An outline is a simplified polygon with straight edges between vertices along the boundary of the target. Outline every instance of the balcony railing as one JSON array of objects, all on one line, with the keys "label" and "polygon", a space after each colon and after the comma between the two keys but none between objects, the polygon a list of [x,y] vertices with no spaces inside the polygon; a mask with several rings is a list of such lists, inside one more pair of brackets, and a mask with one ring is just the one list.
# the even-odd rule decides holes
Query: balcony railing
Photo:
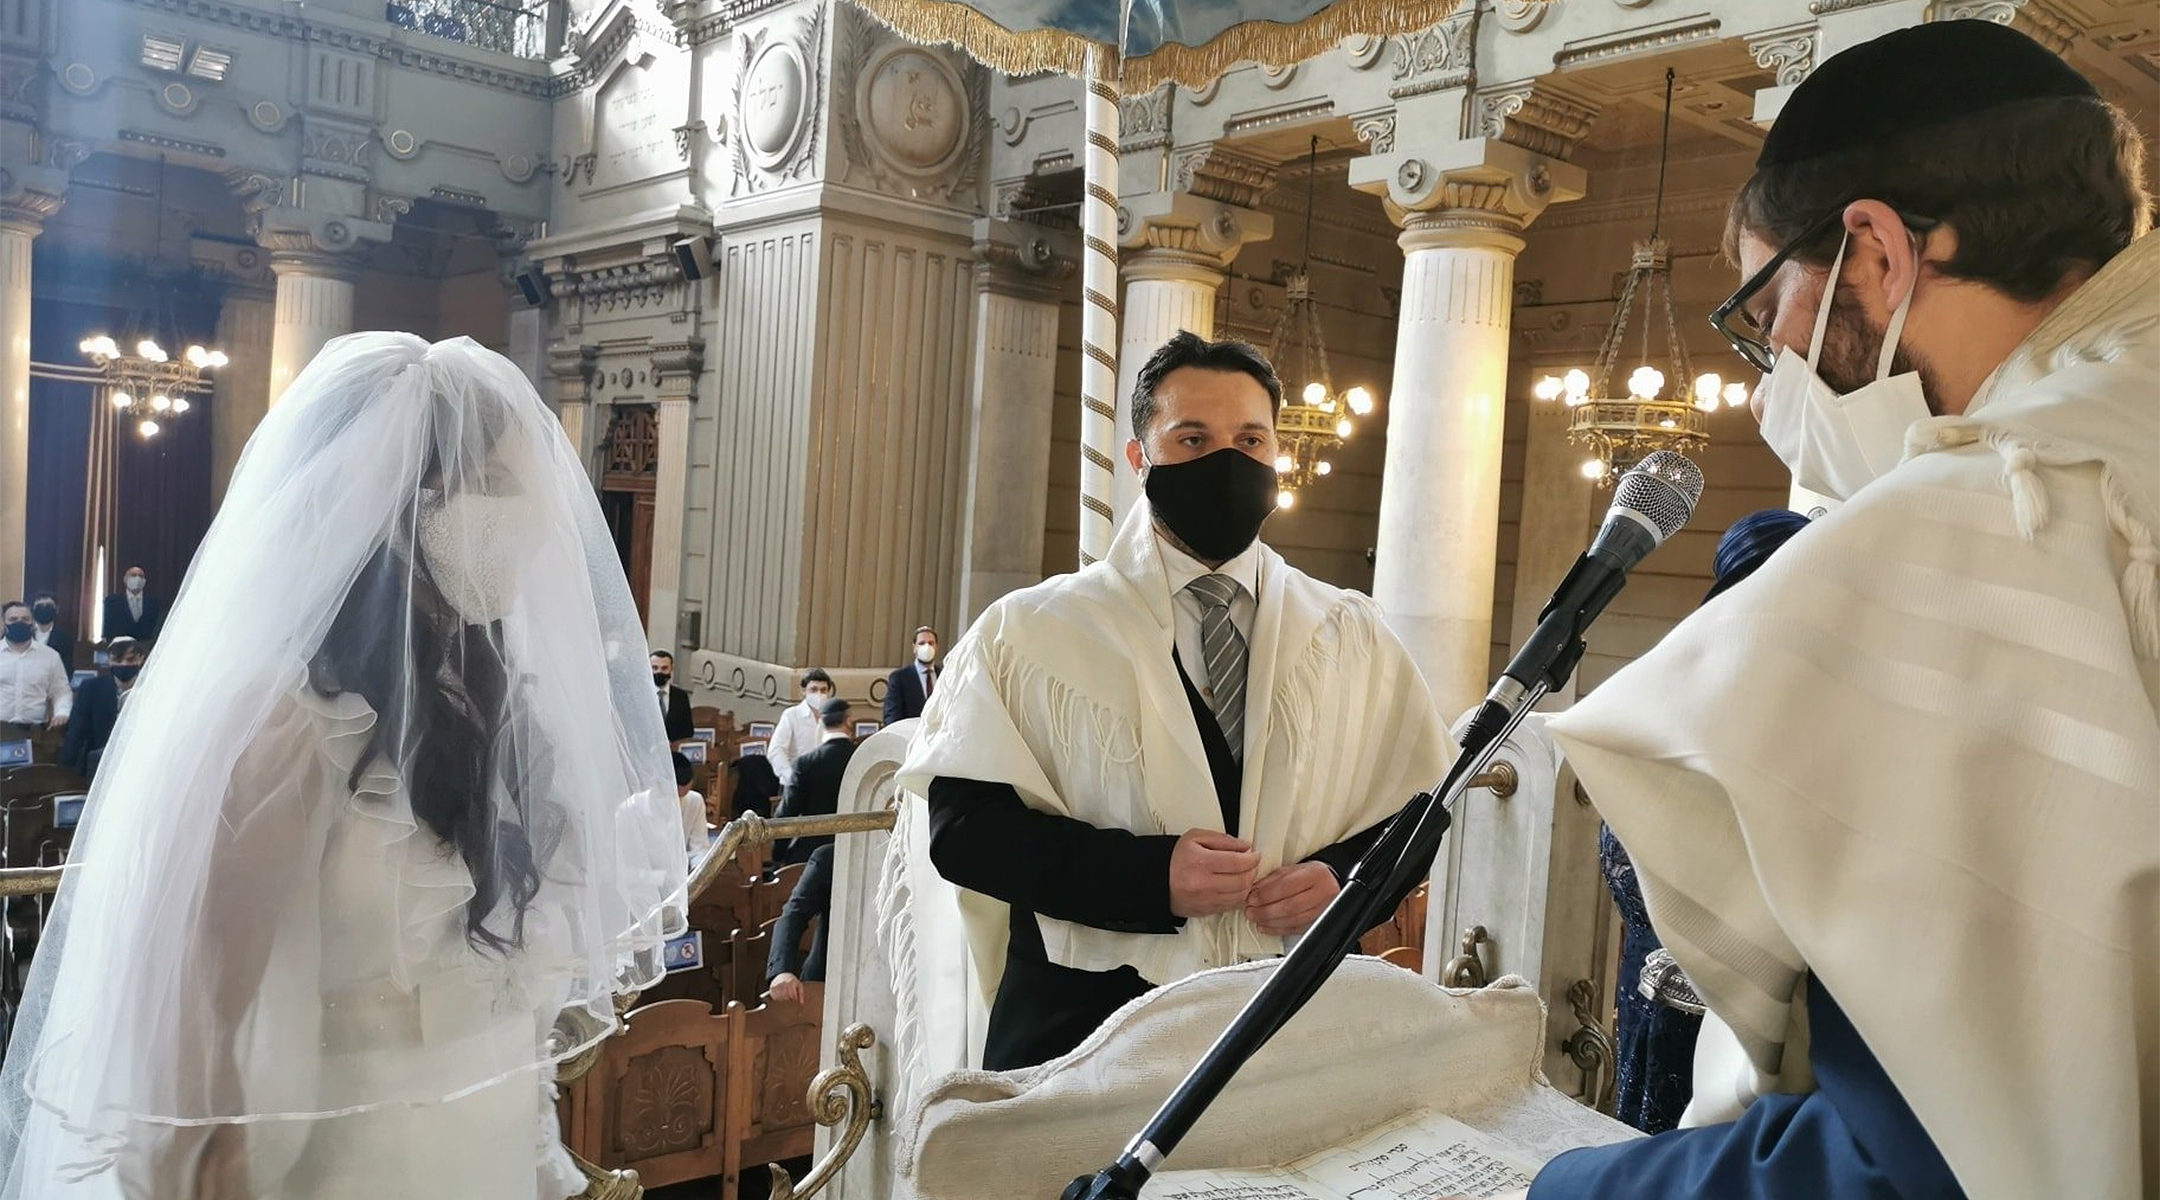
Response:
[{"label": "balcony railing", "polygon": [[540,59],[547,56],[547,0],[385,0],[385,20],[401,28],[521,58]]}]

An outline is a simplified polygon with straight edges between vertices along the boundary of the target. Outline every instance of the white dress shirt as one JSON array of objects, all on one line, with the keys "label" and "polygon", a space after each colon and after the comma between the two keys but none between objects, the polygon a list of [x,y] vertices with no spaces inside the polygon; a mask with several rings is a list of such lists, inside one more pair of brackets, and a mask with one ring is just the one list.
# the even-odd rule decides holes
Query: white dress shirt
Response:
[{"label": "white dress shirt", "polygon": [[51,718],[68,716],[72,712],[73,695],[68,673],[57,652],[34,641],[20,644],[0,640],[0,722],[44,726]]},{"label": "white dress shirt", "polygon": [[1206,698],[1220,682],[1208,678],[1202,636],[1202,621],[1206,605],[1187,589],[1188,585],[1205,574],[1224,574],[1238,583],[1243,590],[1230,603],[1230,619],[1249,647],[1256,612],[1261,560],[1257,542],[1214,570],[1163,540],[1159,543],[1172,600],[1177,654],[1187,676]]},{"label": "white dress shirt", "polygon": [[785,788],[793,785],[796,761],[820,743],[820,721],[806,700],[785,709],[777,720],[774,734],[768,739],[766,756],[780,784]]}]

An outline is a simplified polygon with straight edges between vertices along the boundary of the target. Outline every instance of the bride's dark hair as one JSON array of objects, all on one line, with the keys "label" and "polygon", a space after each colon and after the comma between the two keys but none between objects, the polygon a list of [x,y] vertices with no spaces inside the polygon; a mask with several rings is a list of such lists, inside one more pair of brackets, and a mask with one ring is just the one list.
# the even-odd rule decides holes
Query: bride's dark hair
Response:
[{"label": "bride's dark hair", "polygon": [[[467,939],[473,946],[503,953],[522,945],[525,917],[541,883],[540,858],[532,835],[526,782],[515,769],[503,769],[514,735],[509,707],[510,681],[497,627],[468,626],[431,577],[423,556],[386,544],[362,567],[310,664],[310,684],[325,696],[356,693],[376,712],[376,723],[347,783],[356,788],[369,761],[385,754],[396,767],[417,819],[460,855],[476,887],[465,916]],[[487,920],[506,899],[512,909],[507,934],[488,928]],[[496,820],[492,796],[500,782],[516,820]],[[526,744],[518,750],[537,754],[545,748]]]}]

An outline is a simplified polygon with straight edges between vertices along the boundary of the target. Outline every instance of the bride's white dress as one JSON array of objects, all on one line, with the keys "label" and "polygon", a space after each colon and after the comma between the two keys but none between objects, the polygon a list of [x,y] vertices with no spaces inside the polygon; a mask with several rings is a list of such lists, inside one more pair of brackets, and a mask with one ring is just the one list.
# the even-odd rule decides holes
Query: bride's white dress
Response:
[{"label": "bride's white dress", "polygon": [[[373,1104],[386,1095],[450,1095],[494,1079],[456,1100],[376,1108],[317,1121],[256,1124],[247,1129],[251,1182],[264,1200],[378,1200],[386,1196],[559,1200],[582,1189],[583,1180],[560,1147],[547,1074],[531,1065],[561,1002],[535,983],[526,953],[506,957],[474,949],[466,937],[466,904],[473,893],[472,879],[457,853],[416,821],[400,780],[377,759],[350,784],[375,716],[357,695],[325,698],[303,684],[277,712],[249,756],[307,787],[322,850],[317,903],[295,905],[277,939],[241,1062],[255,1108],[327,1112]],[[320,1044],[320,1078],[294,1079],[288,1065],[309,1056],[280,1054],[276,1043],[313,1033]],[[528,930],[527,950],[539,956],[546,930]]]}]

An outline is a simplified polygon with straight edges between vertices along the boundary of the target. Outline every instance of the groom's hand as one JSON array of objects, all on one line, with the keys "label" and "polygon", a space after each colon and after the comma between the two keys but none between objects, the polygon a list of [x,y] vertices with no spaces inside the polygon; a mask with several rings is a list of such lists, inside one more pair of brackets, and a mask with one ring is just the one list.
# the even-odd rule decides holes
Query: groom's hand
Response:
[{"label": "groom's hand", "polygon": [[1332,868],[1320,862],[1302,862],[1282,866],[1261,879],[1252,889],[1246,900],[1246,915],[1258,931],[1269,936],[1292,936],[1304,933],[1320,915],[1340,890],[1340,884]]},{"label": "groom's hand", "polygon": [[1238,909],[1252,886],[1260,857],[1246,840],[1218,831],[1196,828],[1180,836],[1170,860],[1169,885],[1172,913],[1181,918],[1204,917]]}]

